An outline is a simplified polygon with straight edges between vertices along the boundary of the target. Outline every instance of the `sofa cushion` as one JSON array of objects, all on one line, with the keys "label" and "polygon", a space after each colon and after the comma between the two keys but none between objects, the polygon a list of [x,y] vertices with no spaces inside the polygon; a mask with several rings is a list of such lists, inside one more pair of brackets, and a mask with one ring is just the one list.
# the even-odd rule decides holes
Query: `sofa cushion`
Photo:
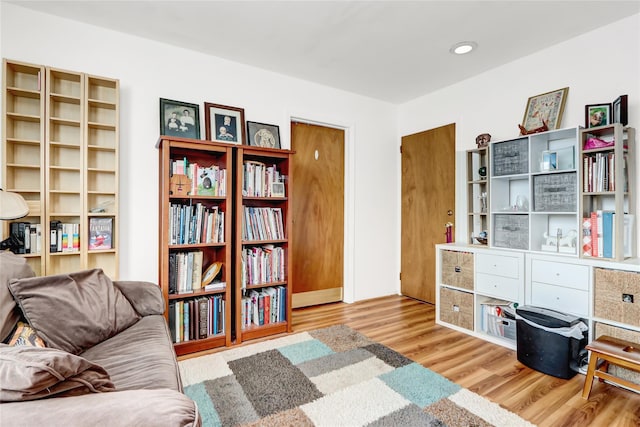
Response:
[{"label": "sofa cushion", "polygon": [[9,285],[10,290],[29,323],[48,346],[76,354],[80,353],[90,347],[115,335],[138,321],[139,317],[128,301],[100,268],[73,273],[16,280],[12,280]]},{"label": "sofa cushion", "polygon": [[102,342],[79,355],[105,368],[110,375],[111,379],[118,390],[151,389],[167,388],[182,391],[182,385],[175,353],[169,334],[166,321],[162,315],[144,316],[140,321],[126,330],[107,340]]},{"label": "sofa cushion", "polygon": [[8,288],[10,280],[16,278],[18,279],[36,276],[33,270],[26,262],[26,258],[19,256],[7,251],[0,251],[0,342],[5,342],[15,328],[20,317],[20,313]]},{"label": "sofa cushion", "polygon": [[46,347],[44,343],[41,338],[37,335],[36,331],[27,324],[23,322],[19,321],[17,326],[14,332],[11,336],[9,340],[8,345],[13,346],[25,346],[42,347]]},{"label": "sofa cushion", "polygon": [[16,346],[0,345],[0,402],[9,402],[31,400],[54,396],[72,396],[94,392],[112,391],[115,389],[106,371],[101,367],[81,357],[55,349],[26,346]]}]

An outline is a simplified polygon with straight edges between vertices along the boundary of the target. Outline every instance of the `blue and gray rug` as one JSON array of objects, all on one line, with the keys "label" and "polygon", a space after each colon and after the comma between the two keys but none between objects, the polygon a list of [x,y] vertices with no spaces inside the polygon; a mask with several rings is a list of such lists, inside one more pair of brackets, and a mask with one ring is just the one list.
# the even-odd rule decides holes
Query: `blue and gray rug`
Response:
[{"label": "blue and gray rug", "polygon": [[373,341],[344,325],[340,325],[312,331],[294,334],[179,362],[180,369],[186,394],[196,401],[205,427],[216,426],[505,426],[511,427],[532,425],[511,412],[429,370],[387,347]]}]

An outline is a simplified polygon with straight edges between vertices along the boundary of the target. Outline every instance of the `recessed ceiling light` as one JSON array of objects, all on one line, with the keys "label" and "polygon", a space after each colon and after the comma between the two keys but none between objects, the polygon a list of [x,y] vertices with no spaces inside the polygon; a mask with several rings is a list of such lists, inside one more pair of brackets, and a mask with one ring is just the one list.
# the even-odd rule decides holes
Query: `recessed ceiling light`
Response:
[{"label": "recessed ceiling light", "polygon": [[466,54],[474,50],[478,46],[477,43],[470,41],[463,41],[465,42],[460,42],[453,45],[450,49],[450,53],[460,55]]}]

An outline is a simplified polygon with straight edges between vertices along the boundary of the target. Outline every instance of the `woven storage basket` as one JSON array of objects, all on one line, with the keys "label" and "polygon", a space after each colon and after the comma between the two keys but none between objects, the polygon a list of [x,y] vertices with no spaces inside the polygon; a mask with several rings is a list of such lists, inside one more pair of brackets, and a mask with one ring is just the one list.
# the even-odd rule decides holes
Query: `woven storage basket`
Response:
[{"label": "woven storage basket", "polygon": [[492,176],[499,176],[528,173],[528,142],[527,138],[522,138],[516,140],[506,141],[493,144],[492,149],[493,157],[491,163],[493,167],[493,171]]},{"label": "woven storage basket", "polygon": [[473,276],[474,268],[473,254],[468,252],[450,251],[446,250],[441,252],[442,254],[442,283],[447,285],[466,289],[473,290],[474,286]]},{"label": "woven storage basket", "polygon": [[640,273],[607,269],[595,268],[595,299],[594,315],[601,318],[640,327]]},{"label": "woven storage basket", "polygon": [[473,330],[473,322],[474,318],[473,309],[473,294],[461,291],[454,290],[442,287],[440,290],[440,317],[441,321],[455,325],[469,330]]},{"label": "woven storage basket", "polygon": [[494,246],[506,248],[528,250],[528,235],[529,231],[528,226],[528,215],[518,215],[496,214],[494,217]]},{"label": "woven storage basket", "polygon": [[[606,335],[632,342],[640,344],[640,332],[634,331],[613,326],[597,322],[595,325],[595,338],[599,337],[603,335]],[[640,385],[640,373],[611,364],[609,367],[609,372],[613,375]]]}]

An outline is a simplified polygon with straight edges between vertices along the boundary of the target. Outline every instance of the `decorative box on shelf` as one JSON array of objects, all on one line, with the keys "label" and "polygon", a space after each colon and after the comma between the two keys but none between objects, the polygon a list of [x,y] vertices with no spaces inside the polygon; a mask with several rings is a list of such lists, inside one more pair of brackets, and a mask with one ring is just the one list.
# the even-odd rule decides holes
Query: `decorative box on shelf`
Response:
[{"label": "decorative box on shelf", "polygon": [[533,210],[536,212],[574,212],[577,207],[577,177],[575,172],[569,172],[567,173],[560,173],[537,175],[533,176],[533,190],[534,194],[533,201]]},{"label": "decorative box on shelf", "polygon": [[500,214],[496,214],[494,218],[495,224],[494,228],[495,232],[493,246],[498,247],[528,250],[528,245],[529,223],[528,215]]},{"label": "decorative box on shelf", "polygon": [[493,176],[500,176],[520,174],[528,172],[528,138],[521,138],[521,139],[496,143],[492,145],[493,154],[492,158]]}]

